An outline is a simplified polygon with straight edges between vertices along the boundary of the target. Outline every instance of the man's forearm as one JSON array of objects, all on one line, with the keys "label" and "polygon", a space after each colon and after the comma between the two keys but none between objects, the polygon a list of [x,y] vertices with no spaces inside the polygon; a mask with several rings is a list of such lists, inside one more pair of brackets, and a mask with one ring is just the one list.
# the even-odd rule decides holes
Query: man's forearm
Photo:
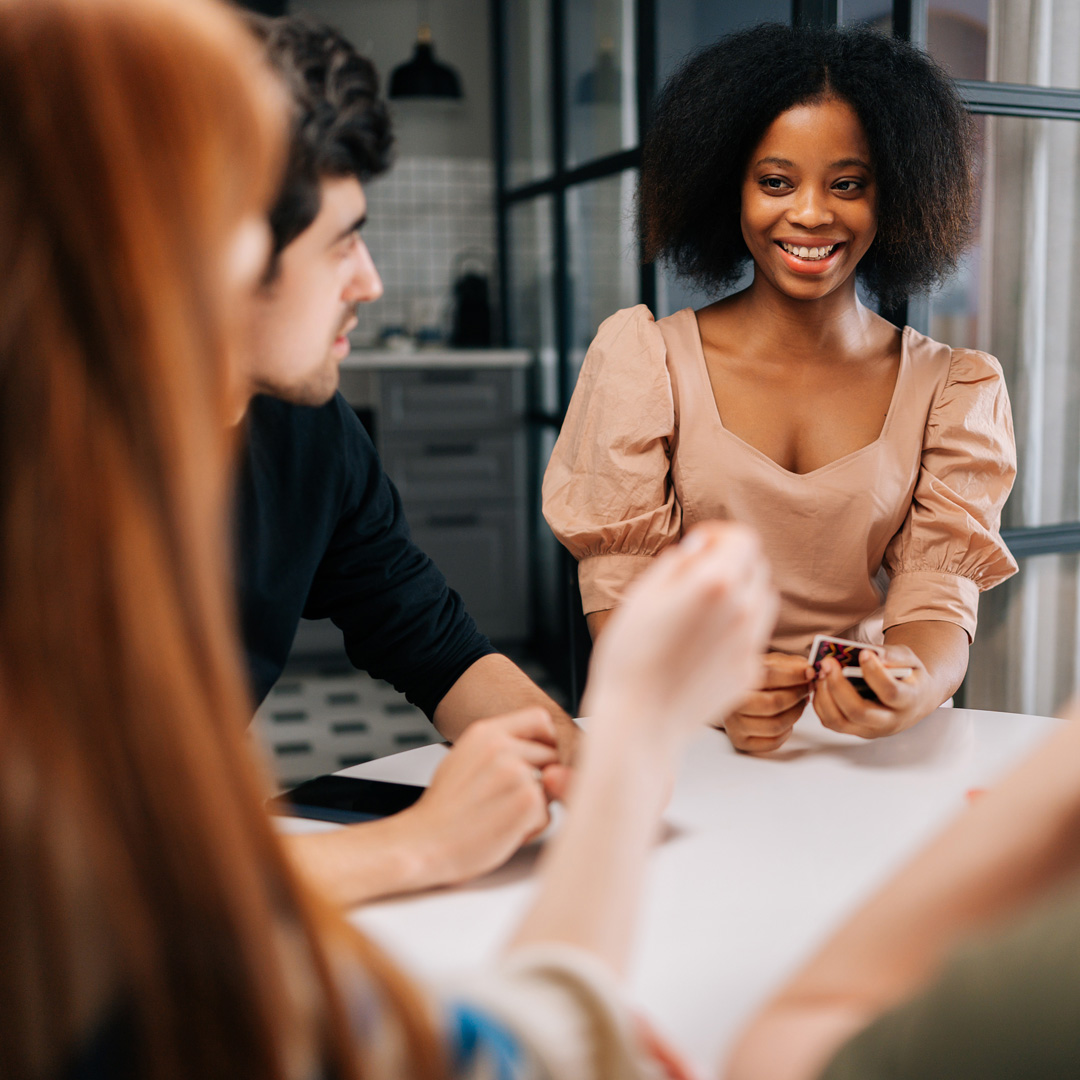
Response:
[{"label": "man's forearm", "polygon": [[406,812],[398,815],[327,832],[284,836],[286,847],[302,874],[319,889],[342,906],[352,906],[392,894],[416,891],[445,883],[427,849],[408,828]]},{"label": "man's forearm", "polygon": [[443,698],[434,712],[434,724],[442,736],[453,743],[469,725],[476,720],[502,715],[535,705],[544,708],[555,720],[561,749],[564,741],[575,729],[567,713],[506,656],[496,653],[479,658],[463,673]]}]

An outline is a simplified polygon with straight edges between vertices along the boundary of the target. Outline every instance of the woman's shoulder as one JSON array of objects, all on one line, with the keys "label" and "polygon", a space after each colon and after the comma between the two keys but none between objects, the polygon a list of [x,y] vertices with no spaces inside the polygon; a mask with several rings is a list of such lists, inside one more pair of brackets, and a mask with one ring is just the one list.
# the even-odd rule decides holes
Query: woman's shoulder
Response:
[{"label": "woman's shoulder", "polygon": [[684,308],[658,320],[645,303],[619,310],[604,320],[599,327],[593,343],[613,344],[620,341],[635,339],[646,347],[664,347],[664,341],[676,333],[696,332],[696,316],[692,308]]},{"label": "woman's shoulder", "polygon": [[935,340],[907,325],[904,329],[904,337],[910,360],[914,366],[935,369],[949,383],[1002,377],[1002,368],[997,358],[988,352],[966,347],[956,347]]},{"label": "woman's shoulder", "polygon": [[1004,380],[997,358],[979,349],[955,348],[907,326],[904,330],[904,346],[907,357],[907,381],[910,397],[928,409],[928,416],[959,418],[986,407],[989,403],[1007,399]]},{"label": "woman's shoulder", "polygon": [[593,346],[610,347],[637,345],[647,348],[654,346],[660,339],[655,317],[647,305],[639,304],[618,310],[600,323],[593,342]]},{"label": "woman's shoulder", "polygon": [[588,351],[586,369],[596,370],[611,364],[623,370],[628,367],[654,369],[664,369],[667,350],[663,333],[649,308],[642,303],[616,312],[601,323]]},{"label": "woman's shoulder", "polygon": [[641,418],[641,414],[651,415],[658,402],[669,418],[674,407],[666,336],[646,304],[617,311],[601,324],[587,352],[579,374],[566,421],[572,427],[575,419],[588,413],[596,416],[596,410]]}]

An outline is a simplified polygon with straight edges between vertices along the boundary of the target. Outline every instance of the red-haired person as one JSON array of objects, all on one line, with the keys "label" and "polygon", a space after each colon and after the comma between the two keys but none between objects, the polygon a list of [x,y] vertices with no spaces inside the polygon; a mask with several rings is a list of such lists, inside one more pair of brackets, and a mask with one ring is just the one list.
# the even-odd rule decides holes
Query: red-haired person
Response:
[{"label": "red-haired person", "polygon": [[13,1080],[77,1077],[258,1080],[525,1077],[635,1078],[655,1075],[655,1058],[639,1039],[619,992],[645,862],[676,756],[716,702],[734,704],[749,688],[776,607],[766,568],[753,536],[741,527],[706,526],[644,576],[597,651],[588,701],[594,722],[576,770],[574,803],[540,873],[535,896],[499,963],[439,991],[420,985],[388,960],[293,868],[262,807],[268,787],[253,763],[244,731],[250,699],[231,597],[230,552],[235,416],[248,398],[234,348],[247,328],[238,313],[265,268],[270,242],[265,220],[286,148],[283,99],[249,35],[229,8],[212,0],[3,0],[0,7],[0,581],[0,1075]]}]

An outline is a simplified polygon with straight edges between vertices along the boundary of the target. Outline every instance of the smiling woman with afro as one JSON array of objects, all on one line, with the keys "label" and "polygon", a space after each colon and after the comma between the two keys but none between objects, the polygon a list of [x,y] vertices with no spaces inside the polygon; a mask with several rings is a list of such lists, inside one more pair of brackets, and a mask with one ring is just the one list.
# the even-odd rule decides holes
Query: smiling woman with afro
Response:
[{"label": "smiling woman with afro", "polygon": [[668,258],[678,272],[706,289],[721,290],[737,281],[749,256],[739,225],[740,191],[748,155],[775,118],[796,104],[832,97],[848,102],[858,117],[869,145],[878,193],[878,236],[858,267],[867,288],[888,305],[928,289],[952,272],[969,236],[974,203],[973,124],[947,76],[921,50],[873,30],[800,29],[774,24],[758,26],[729,36],[697,53],[670,80],[659,97],[651,130],[645,144],[639,203],[647,259]]},{"label": "smiling woman with afro", "polygon": [[[821,723],[838,731],[874,739],[911,727],[950,697],[964,677],[981,593],[1014,573],[1016,564],[999,535],[1000,514],[1016,473],[1009,401],[999,364],[987,354],[938,343],[908,327],[902,331],[859,301],[856,279],[888,307],[949,277],[971,231],[975,197],[973,127],[951,82],[929,57],[906,43],[874,31],[765,25],[731,35],[693,55],[663,88],[644,149],[639,205],[646,252],[720,298],[697,311],[688,308],[658,320],[642,305],[616,313],[602,324],[588,353],[544,481],[544,513],[554,532],[577,559],[583,604],[594,638],[650,559],[704,519],[740,520],[758,530],[781,593],[780,616],[755,690],[731,715],[715,717],[738,749],[764,753],[782,746],[810,700]],[[819,633],[879,647],[849,652],[843,664],[808,651]],[[750,262],[751,285],[725,297]]]}]

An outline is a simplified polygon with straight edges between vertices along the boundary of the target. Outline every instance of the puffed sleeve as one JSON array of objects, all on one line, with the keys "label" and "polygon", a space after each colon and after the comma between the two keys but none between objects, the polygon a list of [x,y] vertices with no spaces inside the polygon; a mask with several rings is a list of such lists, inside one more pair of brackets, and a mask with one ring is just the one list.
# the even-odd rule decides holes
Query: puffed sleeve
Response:
[{"label": "puffed sleeve", "polygon": [[603,322],[587,354],[561,431],[543,480],[543,513],[554,533],[579,562],[579,579],[585,613],[617,607],[628,583],[647,566],[651,557],[680,536],[682,516],[670,479],[670,446],[675,427],[674,406],[663,338],[648,309],[642,305],[620,311]]},{"label": "puffed sleeve", "polygon": [[975,634],[979,593],[998,584],[1016,572],[1018,566],[999,534],[1001,511],[1016,474],[1016,456],[1009,399],[998,360],[982,352],[953,349],[949,374],[931,409],[924,438],[920,468],[908,517],[888,546],[883,563],[891,579],[884,611],[884,629],[911,621],[947,621],[963,627],[971,641]]}]

